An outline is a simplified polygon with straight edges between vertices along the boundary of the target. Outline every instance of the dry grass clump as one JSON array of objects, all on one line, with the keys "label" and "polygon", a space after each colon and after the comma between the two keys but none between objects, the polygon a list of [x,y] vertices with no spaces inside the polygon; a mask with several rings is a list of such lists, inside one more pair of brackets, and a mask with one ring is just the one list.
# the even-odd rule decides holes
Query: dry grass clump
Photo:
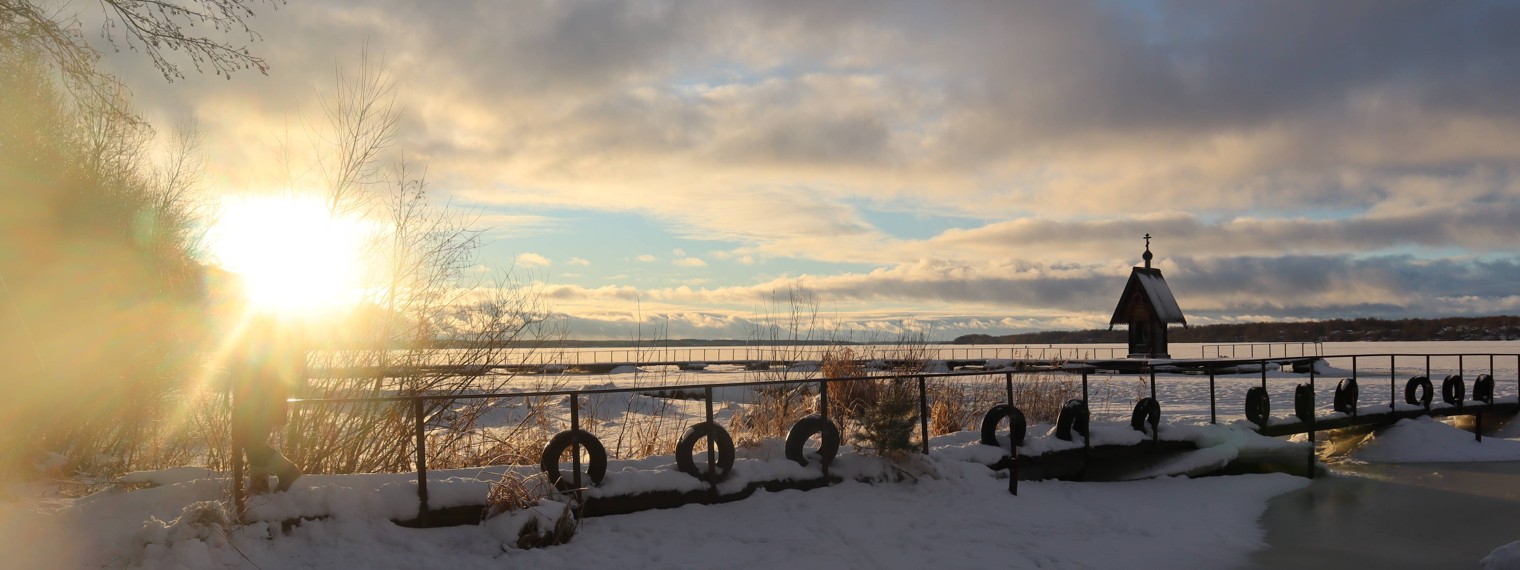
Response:
[{"label": "dry grass clump", "polygon": [[452,443],[452,453],[438,455],[436,461],[430,459],[429,467],[433,469],[448,469],[500,465],[537,465],[549,438],[549,433],[545,430],[530,426],[519,426],[506,434],[490,431],[468,434],[462,438],[442,434],[429,436],[429,448],[433,447],[434,441],[447,437]]},{"label": "dry grass clump", "polygon": [[1080,397],[1081,393],[1080,380],[1071,376],[1052,373],[1036,373],[1016,376],[1014,384],[1014,402],[1031,423],[1054,423],[1058,418],[1061,408],[1067,400]]},{"label": "dry grass clump", "polygon": [[503,538],[505,543],[520,549],[529,549],[569,543],[578,529],[580,517],[575,507],[576,501],[561,503],[552,500],[558,493],[541,473],[528,475],[507,471],[499,481],[493,482],[487,498],[487,507],[483,521],[502,520],[488,525],[506,527],[502,530],[515,534]]},{"label": "dry grass clump", "polygon": [[539,499],[550,495],[554,492],[541,473],[524,474],[509,470],[505,472],[499,480],[491,483],[487,498],[484,519],[490,519],[505,513],[524,510],[537,505]]},{"label": "dry grass clump", "polygon": [[930,434],[937,435],[979,429],[982,417],[992,406],[1002,403],[1006,396],[1000,385],[990,382],[979,382],[968,379],[936,378],[928,380],[926,389],[930,403]]},{"label": "dry grass clump", "polygon": [[754,401],[735,414],[728,427],[737,447],[750,448],[758,447],[767,440],[783,438],[797,419],[816,410],[816,397],[810,384],[796,385],[768,386],[756,388]]}]

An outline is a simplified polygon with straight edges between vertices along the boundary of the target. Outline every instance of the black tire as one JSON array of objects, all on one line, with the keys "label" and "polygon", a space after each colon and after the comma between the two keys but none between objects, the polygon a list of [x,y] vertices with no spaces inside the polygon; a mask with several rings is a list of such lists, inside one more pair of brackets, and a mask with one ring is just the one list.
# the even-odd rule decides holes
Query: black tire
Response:
[{"label": "black tire", "polygon": [[599,485],[605,476],[607,468],[607,454],[603,445],[595,436],[585,430],[573,429],[559,432],[548,442],[541,458],[541,468],[555,487],[562,491],[570,491],[573,487],[574,477],[566,478],[560,469],[559,461],[562,454],[574,444],[579,443],[590,457],[585,466],[591,485]]},{"label": "black tire", "polygon": [[1056,437],[1066,441],[1071,441],[1073,431],[1087,439],[1089,432],[1089,422],[1090,416],[1087,404],[1082,399],[1070,399],[1062,407],[1057,420],[1056,429]]},{"label": "black tire", "polygon": [[1158,401],[1150,397],[1145,397],[1137,402],[1133,411],[1130,424],[1132,428],[1144,434],[1147,423],[1150,427],[1150,434],[1157,434],[1161,416],[1161,409]]},{"label": "black tire", "polygon": [[[701,422],[690,427],[676,445],[675,456],[678,469],[703,481],[713,483],[720,482],[727,479],[731,473],[735,458],[735,445],[731,436],[724,427],[713,422]],[[707,472],[705,465],[700,467],[695,463],[694,456],[696,443],[703,438],[711,439],[717,452],[714,472]]]},{"label": "black tire", "polygon": [[1246,395],[1245,410],[1248,421],[1264,428],[1270,416],[1270,408],[1269,397],[1264,387],[1257,386],[1249,389]]},{"label": "black tire", "polygon": [[1492,376],[1487,374],[1480,374],[1474,381],[1472,395],[1473,401],[1480,401],[1486,404],[1492,404],[1494,396],[1495,382]]},{"label": "black tire", "polygon": [[[1434,393],[1433,385],[1427,377],[1423,376],[1412,377],[1406,384],[1405,395],[1406,403],[1412,405],[1420,405],[1428,409],[1430,406]],[[1416,394],[1417,390],[1419,394],[1417,398]]]},{"label": "black tire", "polygon": [[1348,378],[1340,381],[1336,388],[1334,397],[1333,406],[1334,411],[1350,415],[1354,415],[1357,407],[1357,402],[1359,395],[1359,391],[1355,378]]},{"label": "black tire", "polygon": [[1015,406],[1007,404],[999,404],[992,407],[984,416],[981,426],[981,444],[1002,447],[997,438],[997,425],[1005,417],[1009,419],[1010,428],[1010,440],[1014,447],[1021,446],[1025,438],[1027,430],[1027,423],[1024,414]]},{"label": "black tire", "polygon": [[1465,385],[1460,375],[1450,375],[1443,381],[1442,390],[1442,398],[1445,403],[1453,405],[1460,405],[1465,399]]},{"label": "black tire", "polygon": [[1308,422],[1314,418],[1314,393],[1313,389],[1310,385],[1306,384],[1300,384],[1295,388],[1294,399],[1294,406],[1295,414],[1301,421]]},{"label": "black tire", "polygon": [[814,435],[820,435],[821,443],[818,451],[822,465],[828,465],[837,454],[840,441],[840,437],[837,425],[817,414],[813,414],[799,419],[790,429],[786,439],[785,452],[786,458],[796,462],[802,466],[807,466],[808,462],[804,455],[805,444]]}]

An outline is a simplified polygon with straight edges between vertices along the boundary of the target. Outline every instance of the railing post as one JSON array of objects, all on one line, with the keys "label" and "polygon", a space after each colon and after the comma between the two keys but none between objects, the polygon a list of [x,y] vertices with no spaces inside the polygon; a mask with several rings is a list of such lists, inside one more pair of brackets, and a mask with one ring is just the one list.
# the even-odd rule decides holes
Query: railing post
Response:
[{"label": "railing post", "polygon": [[[825,422],[829,422],[828,378],[823,378],[819,380],[819,386],[821,415]],[[822,473],[826,484],[829,476],[829,461],[823,461],[821,464]]]},{"label": "railing post", "polygon": [[1311,479],[1315,478],[1316,442],[1315,426],[1317,417],[1313,404],[1315,400],[1316,374],[1312,366],[1309,373],[1310,397],[1311,402],[1310,411],[1310,416],[1308,419],[1308,441],[1307,476]]},{"label": "railing post", "polygon": [[928,414],[929,410],[927,401],[926,380],[924,376],[918,376],[917,379],[919,398],[921,436],[922,442],[922,453],[927,456],[930,451],[929,436],[929,421]]},{"label": "railing post", "polygon": [[[1018,478],[1017,443],[1010,438],[1010,457],[1009,491],[1011,495],[1018,495]],[[1013,373],[1009,372],[1005,374],[1005,380],[1007,403],[1011,409],[1014,405]],[[1012,421],[1010,417],[1010,428]]]},{"label": "railing post", "polygon": [[[716,466],[715,461],[716,452],[714,438],[706,437],[708,452],[707,459],[710,500],[715,500],[718,495]],[[713,407],[713,389],[710,385],[704,388],[705,396],[705,408],[706,422],[715,425]]]},{"label": "railing post", "polygon": [[1089,372],[1085,368],[1082,373],[1082,399],[1085,405],[1087,403],[1089,396]]},{"label": "railing post", "polygon": [[1390,411],[1396,411],[1397,395],[1397,386],[1396,363],[1397,356],[1390,354]]},{"label": "railing post", "polygon": [[[1356,373],[1356,355],[1351,358],[1351,380],[1357,380]],[[1356,418],[1358,406],[1356,406],[1356,403],[1351,403],[1351,417]],[[1332,404],[1335,398],[1332,398]]]},{"label": "railing post", "polygon": [[[571,449],[572,453],[573,477],[572,481],[575,489],[581,489],[582,485],[581,468],[582,468],[580,443],[578,438],[572,438],[572,445]],[[576,431],[580,430],[579,415],[578,394],[572,392],[571,397],[571,427],[572,431]]]},{"label": "railing post", "polygon": [[1217,405],[1215,383],[1215,370],[1213,366],[1207,366],[1209,377],[1210,409],[1210,424],[1217,424]]},{"label": "railing post", "polygon": [[417,492],[419,501],[418,520],[419,526],[426,527],[429,509],[429,502],[427,480],[426,445],[426,439],[424,409],[424,403],[422,398],[418,397],[413,400],[413,409],[415,421],[417,484]]}]

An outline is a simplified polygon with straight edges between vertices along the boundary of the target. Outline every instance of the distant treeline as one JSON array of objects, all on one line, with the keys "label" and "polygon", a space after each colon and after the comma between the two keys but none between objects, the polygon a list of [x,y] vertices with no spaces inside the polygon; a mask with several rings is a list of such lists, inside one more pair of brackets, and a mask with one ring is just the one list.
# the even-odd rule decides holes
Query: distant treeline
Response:
[{"label": "distant treeline", "polygon": [[[1336,342],[1375,341],[1463,341],[1520,339],[1520,316],[1495,316],[1389,320],[1361,318],[1303,322],[1270,322],[1195,326],[1188,328],[1174,327],[1168,333],[1169,341],[1175,343],[1254,342],[1294,342],[1313,341]],[[1062,344],[1085,343],[1126,343],[1127,332],[1124,326],[1116,326],[1114,330],[1052,331],[995,336],[979,334],[965,335],[954,339],[954,344]]]}]

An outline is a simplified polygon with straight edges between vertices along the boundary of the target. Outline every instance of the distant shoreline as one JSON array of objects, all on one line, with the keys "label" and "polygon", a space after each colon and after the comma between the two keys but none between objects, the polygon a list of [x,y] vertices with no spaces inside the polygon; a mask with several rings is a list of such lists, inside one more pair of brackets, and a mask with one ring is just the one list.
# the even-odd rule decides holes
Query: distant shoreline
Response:
[{"label": "distant shoreline", "polygon": [[[1400,342],[1520,340],[1520,316],[1493,316],[1489,317],[1455,317],[1432,319],[1340,319],[1298,322],[1270,322],[1171,327],[1168,340],[1173,343],[1306,342]],[[503,344],[497,348],[631,348],[770,346],[846,346],[899,344],[893,341],[869,342],[825,340],[801,340],[703,339],[589,340],[564,339]],[[970,334],[947,340],[931,340],[927,344],[983,345],[998,344],[1125,344],[1126,329],[1119,325],[1114,330],[1048,331],[1002,335]],[[472,348],[480,344],[462,341],[437,341],[434,348]]]},{"label": "distant shoreline", "polygon": [[[1336,319],[1319,321],[1224,324],[1197,326],[1187,328],[1173,327],[1168,331],[1169,343],[1295,342],[1416,342],[1443,341],[1499,341],[1520,339],[1520,316],[1491,316],[1487,317],[1454,317],[1431,319]],[[1127,331],[1122,325],[1110,330],[1054,331],[997,335],[964,335],[953,340],[951,344],[1064,344],[1125,343]]]}]

